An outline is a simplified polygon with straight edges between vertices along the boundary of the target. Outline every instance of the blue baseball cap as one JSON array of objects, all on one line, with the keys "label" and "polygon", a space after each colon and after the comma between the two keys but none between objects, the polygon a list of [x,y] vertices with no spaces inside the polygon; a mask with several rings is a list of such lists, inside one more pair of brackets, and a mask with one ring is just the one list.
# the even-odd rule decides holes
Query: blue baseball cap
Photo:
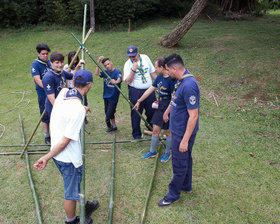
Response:
[{"label": "blue baseball cap", "polygon": [[136,55],[138,51],[138,49],[134,46],[129,46],[127,50],[127,56],[129,57],[130,56],[134,56],[132,57],[136,56]]},{"label": "blue baseball cap", "polygon": [[[93,82],[92,72],[91,74],[91,72],[87,70],[86,70],[83,69],[79,70],[75,73],[74,80],[75,83],[84,84],[88,84]],[[80,78],[77,80],[78,77],[82,77]]]}]

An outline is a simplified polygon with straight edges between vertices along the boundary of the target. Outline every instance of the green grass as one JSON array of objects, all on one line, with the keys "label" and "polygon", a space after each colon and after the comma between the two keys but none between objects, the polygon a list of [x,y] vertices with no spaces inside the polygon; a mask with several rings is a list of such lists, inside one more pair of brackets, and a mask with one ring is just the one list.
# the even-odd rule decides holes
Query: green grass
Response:
[{"label": "green grass", "polygon": [[[280,132],[279,93],[280,17],[274,16],[241,21],[199,20],[193,27],[176,48],[167,49],[159,45],[160,37],[169,32],[179,20],[158,20],[145,23],[129,34],[125,31],[113,32],[98,32],[92,35],[86,45],[95,59],[102,55],[110,57],[118,69],[122,70],[126,59],[126,50],[129,45],[136,45],[141,52],[147,54],[153,60],[176,52],[182,56],[188,69],[198,78],[201,91],[200,127],[194,148],[193,194],[182,194],[179,202],[168,208],[159,208],[156,203],[167,193],[172,174],[171,162],[159,164],[148,208],[146,223],[276,223],[280,221],[279,208],[279,171],[280,167],[279,144]],[[30,72],[30,65],[36,57],[35,47],[37,43],[46,42],[53,51],[60,51],[66,55],[69,51],[78,49],[76,43],[72,37],[71,32],[81,37],[81,32],[76,28],[71,30],[60,27],[50,27],[43,26],[29,28],[25,30],[0,30],[0,123],[6,126],[6,131],[0,140],[0,144],[20,144],[22,140],[17,114],[21,113],[26,137],[30,136],[39,118],[37,99],[33,81]],[[117,144],[116,152],[115,206],[113,219],[114,223],[139,223],[153,167],[154,160],[142,160],[140,155],[149,148],[149,142]],[[25,160],[15,156],[0,156],[0,191],[1,195],[0,212],[0,223],[37,223],[34,205],[25,167]],[[94,223],[106,223],[108,215],[111,167],[111,145],[87,145],[86,154],[86,194],[89,199],[99,199],[101,206],[93,215]],[[64,219],[63,200],[63,181],[54,164],[50,162],[45,170],[41,172],[31,169],[42,212],[44,223],[62,223]],[[102,95],[102,80],[94,76],[94,84],[88,97],[92,113],[88,118],[86,141],[104,141],[113,139],[114,134],[105,134],[104,110]],[[118,126],[117,139],[131,139],[130,110],[128,103],[120,97],[116,117]],[[41,126],[33,138],[33,143],[43,143],[43,134]],[[11,109],[22,99],[22,93],[4,94],[16,91],[26,93],[21,106],[6,113],[1,113]],[[95,64],[86,56],[86,68],[93,71]],[[33,165],[40,155],[31,155],[30,160]],[[13,148],[0,148],[0,152],[20,150]],[[121,89],[127,94],[127,87],[124,82]],[[218,108],[213,98],[213,93],[219,104]],[[251,152],[255,157],[250,156]]]}]

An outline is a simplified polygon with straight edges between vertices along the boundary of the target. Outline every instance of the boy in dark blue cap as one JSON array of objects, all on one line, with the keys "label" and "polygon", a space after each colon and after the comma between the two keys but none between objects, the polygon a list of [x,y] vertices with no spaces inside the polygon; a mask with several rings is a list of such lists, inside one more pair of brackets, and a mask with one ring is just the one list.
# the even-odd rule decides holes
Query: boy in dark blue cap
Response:
[{"label": "boy in dark blue cap", "polygon": [[[134,46],[130,46],[127,50],[127,55],[129,58],[126,62],[124,66],[124,81],[128,84],[129,94],[129,98],[131,102],[135,105],[137,101],[152,84],[153,83],[152,78],[155,80],[156,78],[156,74],[155,69],[150,59],[147,55],[143,54],[139,54],[138,49]],[[144,108],[147,119],[146,119],[149,124],[150,123],[154,113],[154,109],[152,107],[153,102],[156,101],[155,93],[152,93],[142,102],[138,110],[142,114]],[[131,114],[132,134],[134,139],[140,139],[142,135],[140,125],[141,118],[140,117],[135,110],[131,110]]]},{"label": "boy in dark blue cap", "polygon": [[117,69],[115,69],[112,63],[109,58],[104,58],[104,56],[100,56],[98,59],[98,63],[102,62],[102,63],[106,69],[105,72],[110,76],[111,80],[110,82],[108,78],[107,77],[103,72],[99,72],[99,68],[97,65],[95,71],[95,75],[98,75],[99,77],[104,79],[104,83],[103,96],[104,101],[105,113],[106,117],[105,118],[106,124],[108,128],[106,132],[108,133],[117,130],[117,127],[115,121],[115,114],[118,101],[120,92],[118,90],[114,85],[114,84],[118,85],[119,88],[121,88],[122,76],[122,72]]},{"label": "boy in dark blue cap", "polygon": [[[58,95],[54,103],[50,121],[51,135],[51,148],[50,152],[39,159],[33,166],[39,170],[43,170],[46,166],[49,160],[52,158],[63,177],[65,197],[64,206],[66,214],[66,223],[71,224],[79,223],[79,217],[76,216],[76,201],[80,199],[79,192],[80,194],[80,183],[82,178],[83,168],[83,164],[81,146],[79,134],[87,112],[90,112],[90,109],[82,105],[82,98],[90,89],[93,82],[92,73],[86,70],[80,70],[75,74],[74,83],[74,88],[72,89],[63,88]],[[91,202],[86,201],[85,209],[86,217],[86,223],[89,224],[93,222],[90,216],[93,211],[97,209],[99,205],[98,201],[95,200]]]}]

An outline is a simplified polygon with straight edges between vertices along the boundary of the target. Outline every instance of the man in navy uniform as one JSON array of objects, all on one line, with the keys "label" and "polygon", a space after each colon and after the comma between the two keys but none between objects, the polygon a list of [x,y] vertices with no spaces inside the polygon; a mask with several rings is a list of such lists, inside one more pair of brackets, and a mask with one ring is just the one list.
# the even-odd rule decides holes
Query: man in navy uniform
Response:
[{"label": "man in navy uniform", "polygon": [[176,54],[172,54],[165,59],[165,66],[168,71],[171,78],[177,79],[170,105],[164,114],[164,120],[167,121],[169,112],[170,110],[170,129],[172,133],[172,156],[173,178],[169,185],[169,191],[167,195],[157,203],[160,206],[168,206],[178,200],[182,190],[191,193],[192,191],[192,150],[198,129],[199,113],[200,91],[198,84],[196,80],[185,67],[182,58]]},{"label": "man in navy uniform", "polygon": [[[45,74],[51,69],[51,65],[49,60],[48,59],[48,55],[50,51],[50,50],[49,46],[43,43],[41,43],[36,46],[36,48],[38,56],[32,64],[31,67],[31,73],[35,83],[37,95],[38,97],[38,101],[40,113],[41,115],[45,109],[45,103],[46,95],[43,88],[42,80]],[[45,135],[45,142],[46,144],[50,144],[50,138],[49,127],[47,123],[43,122],[42,121],[43,128]]]},{"label": "man in navy uniform", "polygon": [[[129,94],[129,99],[134,106],[137,102],[137,101],[143,94],[153,83],[152,78],[155,80],[156,78],[156,74],[155,69],[149,57],[144,54],[140,54],[135,46],[130,46],[127,50],[127,55],[129,58],[126,62],[124,66],[124,81],[128,84]],[[150,123],[154,113],[154,109],[152,107],[153,102],[156,101],[155,93],[151,93],[141,104],[138,110],[142,115],[143,109],[145,109],[145,113],[147,118],[147,122]],[[132,134],[135,139],[140,139],[142,134],[141,135],[140,123],[141,119],[135,110],[131,110],[131,114]]]}]

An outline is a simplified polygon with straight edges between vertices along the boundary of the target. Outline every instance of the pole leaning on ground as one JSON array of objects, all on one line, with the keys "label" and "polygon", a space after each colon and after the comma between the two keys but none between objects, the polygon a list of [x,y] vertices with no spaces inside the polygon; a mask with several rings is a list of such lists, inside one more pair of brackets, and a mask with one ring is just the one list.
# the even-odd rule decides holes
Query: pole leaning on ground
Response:
[{"label": "pole leaning on ground", "polygon": [[[36,213],[38,219],[38,223],[40,224],[44,223],[42,221],[41,215],[40,208],[36,192],[33,182],[31,174],[30,165],[29,159],[28,152],[25,152],[26,166],[28,177],[30,185],[30,189],[31,188],[34,201],[35,205]],[[21,116],[19,113],[19,120],[21,131],[22,138],[23,142],[24,145],[25,143],[25,137],[23,127],[22,118],[21,120]]]},{"label": "pole leaning on ground", "polygon": [[[111,78],[107,73],[99,64],[91,55],[86,47],[84,47],[84,43],[83,45],[76,36],[72,33],[72,35],[75,39],[80,45],[80,46],[88,55],[91,59],[101,70],[106,76],[109,80],[110,82]],[[129,100],[129,99],[116,84],[113,84],[121,94],[124,98],[130,105],[132,107],[134,107],[133,103]],[[141,113],[137,110],[136,111],[136,112],[145,123],[147,127],[151,130],[152,130],[152,128],[151,126],[146,120]]]},{"label": "pole leaning on ground", "polygon": [[113,219],[114,200],[114,187],[115,171],[115,153],[116,137],[116,133],[113,141],[112,154],[112,166],[111,177],[110,194],[109,210],[109,214],[107,224],[111,224]]},{"label": "pole leaning on ground", "polygon": [[20,153],[20,157],[21,159],[23,155],[31,141],[39,126],[45,114],[45,110],[44,110],[35,128],[32,134],[26,144],[25,145],[25,141],[24,144],[25,146],[21,154]]},{"label": "pole leaning on ground", "polygon": [[[85,134],[84,123],[83,123],[81,131],[81,142],[82,156],[83,164],[82,175],[82,179],[80,185],[80,223],[83,224],[85,223]],[[82,38],[83,40],[83,44],[85,41],[85,37],[86,19],[87,5],[85,4],[84,8],[84,12],[83,29],[83,34]],[[84,51],[82,51],[82,58],[84,61]],[[82,69],[84,69],[84,63],[82,66]]]},{"label": "pole leaning on ground", "polygon": [[151,178],[148,190],[146,197],[144,208],[141,216],[141,222],[139,223],[144,224],[146,216],[147,211],[147,207],[148,205],[151,192],[154,180],[155,175],[159,161],[159,154],[161,153],[161,149],[163,145],[160,145],[159,152],[158,154],[157,152],[156,158],[154,164],[153,176]]}]

